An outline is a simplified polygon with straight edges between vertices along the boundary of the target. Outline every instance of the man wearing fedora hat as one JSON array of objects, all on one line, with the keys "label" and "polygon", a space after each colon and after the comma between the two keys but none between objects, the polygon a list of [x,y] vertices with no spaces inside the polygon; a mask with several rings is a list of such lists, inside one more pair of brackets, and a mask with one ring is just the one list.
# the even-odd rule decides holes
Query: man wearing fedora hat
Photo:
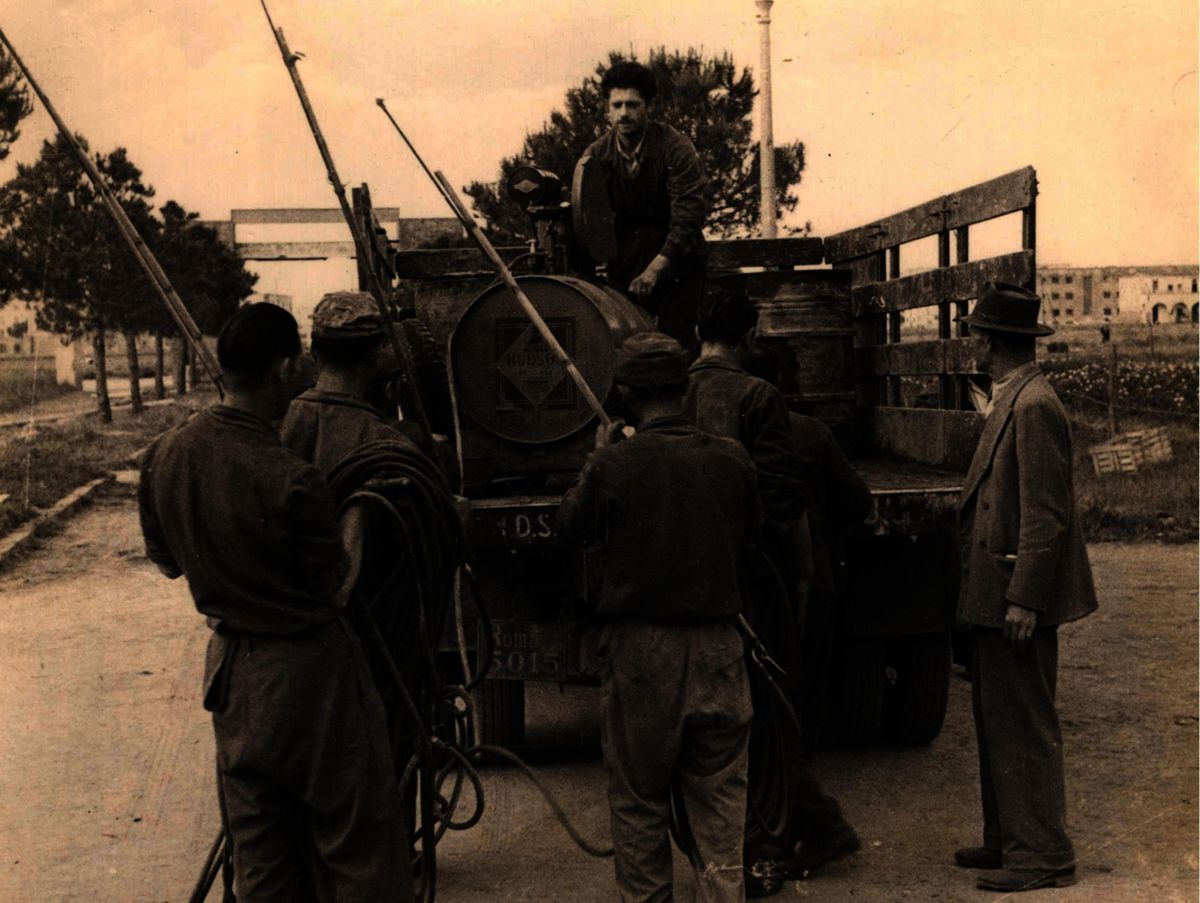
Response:
[{"label": "man wearing fedora hat", "polygon": [[698,898],[713,903],[745,900],[741,842],[746,815],[747,755],[752,718],[750,687],[736,617],[744,608],[739,579],[746,548],[756,540],[761,515],[754,468],[739,442],[703,433],[682,414],[689,355],[677,341],[659,332],[644,332],[626,339],[618,354],[616,381],[638,430],[624,441],[619,427],[598,429],[596,448],[565,497],[558,517],[562,534],[582,545],[600,548],[601,558],[597,612],[606,622],[602,634],[603,736],[618,892],[624,902],[672,899],[672,858],[669,831],[673,797],[696,876]]},{"label": "man wearing fedora hat", "polygon": [[1091,572],[1074,499],[1071,438],[1065,410],[1036,362],[1036,339],[1054,332],[1038,321],[1040,298],[1016,284],[990,283],[966,318],[975,346],[976,369],[991,377],[991,392],[976,402],[987,418],[961,494],[958,511],[964,570],[957,617],[970,626],[973,638],[973,707],[979,754],[984,829],[982,846],[959,849],[954,856],[958,866],[985,870],[976,881],[980,889],[1008,892],[1066,886],[1075,882],[1075,857],[1066,829],[1062,740],[1055,704],[1059,625],[1089,615],[1097,606]]}]

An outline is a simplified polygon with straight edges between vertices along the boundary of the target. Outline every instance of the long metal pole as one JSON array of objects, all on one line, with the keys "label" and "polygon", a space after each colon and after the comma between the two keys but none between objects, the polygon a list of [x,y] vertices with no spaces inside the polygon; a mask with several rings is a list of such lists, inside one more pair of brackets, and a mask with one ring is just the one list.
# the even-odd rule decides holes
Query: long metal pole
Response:
[{"label": "long metal pole", "polygon": [[773,0],[755,0],[758,11],[757,20],[759,24],[760,50],[759,94],[758,103],[760,114],[760,172],[761,190],[760,213],[760,232],[762,238],[772,239],[776,237],[776,196],[775,157],[773,137],[771,74],[770,17]]},{"label": "long metal pole", "polygon": [[128,217],[119,201],[91,159],[62,119],[21,58],[4,32],[0,28],[0,40],[16,63],[96,188],[114,222],[164,303],[180,331],[194,348],[201,363],[222,398],[225,394],[218,364],[203,341],[201,332],[152,252]]},{"label": "long metal pole", "polygon": [[384,100],[380,98],[376,102],[459,221],[480,249],[492,262],[506,287],[511,291],[539,334],[566,369],[568,374],[601,422],[608,428],[613,423],[600,401],[570,357],[562,347],[494,247],[475,221],[443,173],[431,171],[420,154],[388,109]]},{"label": "long metal pole", "polygon": [[429,423],[421,396],[410,349],[404,335],[397,328],[387,301],[389,294],[375,267],[369,246],[347,199],[345,190],[299,74],[296,62],[301,57],[291,52],[284,37],[283,30],[275,26],[265,0],[259,0],[278,46],[328,174],[329,179],[350,232],[359,260],[363,262],[362,270],[367,276],[369,288],[386,327],[388,339],[401,366],[406,385],[405,398],[401,405],[405,416],[416,420],[427,434],[431,432]]}]

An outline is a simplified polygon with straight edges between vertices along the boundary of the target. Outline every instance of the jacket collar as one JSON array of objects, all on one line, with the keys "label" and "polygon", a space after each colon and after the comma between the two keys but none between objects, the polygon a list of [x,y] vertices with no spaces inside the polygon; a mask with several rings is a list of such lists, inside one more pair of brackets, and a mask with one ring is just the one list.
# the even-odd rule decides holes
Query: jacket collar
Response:
[{"label": "jacket collar", "polygon": [[710,369],[724,370],[743,374],[748,372],[732,358],[721,355],[708,355],[700,358],[690,365],[688,373],[693,373]]},{"label": "jacket collar", "polygon": [[1036,376],[1041,372],[1037,362],[1029,362],[1018,367],[1004,386],[1000,395],[993,400],[993,408],[987,419],[968,472],[960,498],[959,508],[960,512],[974,493],[983,477],[990,468],[998,442],[1011,416],[1015,401],[1021,390]]},{"label": "jacket collar", "polygon": [[[639,157],[643,160],[661,157],[664,149],[667,125],[655,120],[649,120],[642,141]],[[618,137],[615,129],[611,129],[599,138],[594,147],[592,156],[607,163],[615,162],[618,156],[617,145]]]}]

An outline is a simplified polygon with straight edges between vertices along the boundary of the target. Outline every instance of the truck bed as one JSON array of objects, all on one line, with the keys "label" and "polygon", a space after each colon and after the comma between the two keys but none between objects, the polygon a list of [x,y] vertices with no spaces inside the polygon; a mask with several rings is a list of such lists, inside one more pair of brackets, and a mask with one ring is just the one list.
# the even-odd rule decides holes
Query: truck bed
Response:
[{"label": "truck bed", "polygon": [[955,494],[960,493],[966,474],[893,458],[879,456],[852,459],[850,464],[864,480],[875,497],[917,494]]}]

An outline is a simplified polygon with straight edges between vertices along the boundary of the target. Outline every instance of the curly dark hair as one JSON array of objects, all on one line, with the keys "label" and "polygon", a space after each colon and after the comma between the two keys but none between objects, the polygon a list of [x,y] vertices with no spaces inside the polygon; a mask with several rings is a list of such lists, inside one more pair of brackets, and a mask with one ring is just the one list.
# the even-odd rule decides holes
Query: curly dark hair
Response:
[{"label": "curly dark hair", "polygon": [[632,89],[638,92],[648,106],[657,95],[657,84],[654,75],[650,69],[642,64],[632,61],[621,61],[612,65],[603,75],[600,86],[606,101],[613,89]]}]

